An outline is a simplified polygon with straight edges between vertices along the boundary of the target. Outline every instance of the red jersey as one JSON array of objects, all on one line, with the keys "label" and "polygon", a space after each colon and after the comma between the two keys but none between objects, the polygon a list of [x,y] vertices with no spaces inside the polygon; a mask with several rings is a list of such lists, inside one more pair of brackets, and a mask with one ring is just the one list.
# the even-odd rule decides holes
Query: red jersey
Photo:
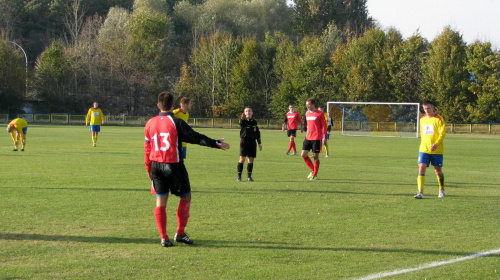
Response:
[{"label": "red jersey", "polygon": [[182,154],[182,142],[183,142],[216,148],[220,148],[221,144],[218,141],[196,132],[184,121],[178,118],[174,118],[173,113],[169,112],[170,113],[161,113],[157,116],[152,118],[146,123],[144,131],[145,133],[145,142],[144,144],[145,158],[144,157],[146,167],[148,174],[151,170],[151,162],[168,163],[183,163]]},{"label": "red jersey", "polygon": [[305,113],[307,130],[306,140],[323,140],[324,136],[326,133],[326,123],[324,115],[324,113],[316,109],[313,113],[309,111]]},{"label": "red jersey", "polygon": [[176,163],[180,162],[181,155],[178,151],[178,133],[173,118],[168,115],[159,115],[149,120],[145,127],[145,162],[147,166],[153,161],[164,163]]},{"label": "red jersey", "polygon": [[288,112],[286,115],[284,123],[288,124],[287,125],[287,129],[290,130],[294,129],[298,129],[298,125],[299,123],[302,124],[302,121],[300,116],[298,112],[292,111],[294,112]]}]

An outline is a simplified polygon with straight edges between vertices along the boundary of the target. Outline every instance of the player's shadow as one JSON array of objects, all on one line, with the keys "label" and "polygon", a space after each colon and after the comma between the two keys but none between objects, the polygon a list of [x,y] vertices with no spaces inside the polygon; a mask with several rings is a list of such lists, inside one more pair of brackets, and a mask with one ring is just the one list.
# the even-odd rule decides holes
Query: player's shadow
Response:
[{"label": "player's shadow", "polygon": [[23,240],[27,241],[32,240],[41,241],[70,242],[93,243],[120,243],[141,244],[145,244],[152,243],[157,239],[147,238],[132,238],[114,237],[108,236],[110,237],[80,236],[58,235],[34,234],[12,233],[0,233],[0,240]]},{"label": "player's shadow", "polygon": [[[345,251],[352,252],[366,252],[389,253],[399,252],[402,253],[407,253],[440,255],[461,256],[468,256],[476,254],[478,252],[459,252],[449,251],[427,250],[405,249],[366,248],[331,247],[316,247],[302,246],[294,244],[289,244],[282,242],[252,241],[239,241],[217,240],[196,240],[197,246],[205,247],[226,248],[262,249],[267,250],[279,250],[310,251],[324,251],[341,252]],[[491,255],[487,255],[484,257],[500,257],[500,254],[492,254]]]},{"label": "player's shadow", "polygon": [[[394,253],[394,252],[407,253],[441,255],[460,256],[470,256],[478,252],[460,252],[448,251],[426,250],[404,249],[367,248],[330,247],[318,247],[302,246],[290,243],[255,240],[240,241],[234,240],[196,240],[193,247],[221,248],[252,249],[273,250],[314,251],[322,251],[341,252],[345,251],[352,252],[363,252]],[[58,235],[33,234],[11,233],[0,233],[0,240],[19,240],[28,241],[32,240],[39,241],[70,242],[93,243],[138,244],[158,244],[157,239],[151,238],[142,238],[104,237],[78,236]],[[500,254],[491,254],[484,257],[500,257]]]}]

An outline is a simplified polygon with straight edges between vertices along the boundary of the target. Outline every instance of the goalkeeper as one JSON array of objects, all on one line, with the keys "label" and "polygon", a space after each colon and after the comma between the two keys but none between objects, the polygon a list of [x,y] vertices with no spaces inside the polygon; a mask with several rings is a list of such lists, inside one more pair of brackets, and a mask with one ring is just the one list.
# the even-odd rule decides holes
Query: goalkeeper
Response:
[{"label": "goalkeeper", "polygon": [[442,171],[444,147],[443,142],[446,132],[445,123],[442,117],[435,113],[433,103],[429,101],[425,101],[422,106],[426,116],[420,117],[420,127],[419,125],[421,141],[419,149],[418,163],[419,167],[419,172],[417,180],[418,186],[418,194],[414,196],[416,199],[420,199],[424,198],[424,189],[426,168],[431,164],[434,166],[435,173],[436,173],[439,186],[439,192],[438,197],[442,199],[445,195],[444,186],[444,175]]}]

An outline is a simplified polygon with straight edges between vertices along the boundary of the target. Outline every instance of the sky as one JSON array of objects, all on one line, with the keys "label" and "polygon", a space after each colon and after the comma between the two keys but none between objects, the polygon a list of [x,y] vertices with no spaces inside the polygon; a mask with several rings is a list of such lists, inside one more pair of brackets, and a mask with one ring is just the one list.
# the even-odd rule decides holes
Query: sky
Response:
[{"label": "sky", "polygon": [[500,0],[391,0],[367,0],[367,8],[370,16],[376,20],[384,30],[392,26],[401,33],[405,39],[410,37],[417,32],[430,42],[440,34],[446,26],[449,26],[455,31],[459,32],[466,43],[471,44],[478,40],[482,42],[490,42],[493,49],[500,50]]}]

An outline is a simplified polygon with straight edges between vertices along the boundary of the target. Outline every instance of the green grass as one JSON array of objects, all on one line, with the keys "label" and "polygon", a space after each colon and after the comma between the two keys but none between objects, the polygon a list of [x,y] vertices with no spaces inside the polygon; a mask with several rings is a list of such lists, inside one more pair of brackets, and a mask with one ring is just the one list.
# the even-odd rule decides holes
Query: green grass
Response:
[{"label": "green grass", "polygon": [[[437,179],[430,168],[427,173],[425,200],[415,200],[416,187],[418,139],[349,137],[335,136],[329,141],[331,158],[322,158],[318,180],[306,181],[309,171],[300,157],[283,155],[288,142],[285,132],[263,130],[263,151],[258,153],[254,168],[254,182],[235,182],[239,148],[238,130],[198,129],[212,138],[224,137],[233,147],[225,151],[190,145],[186,162],[193,191],[191,216],[187,229],[196,246],[179,245],[171,248],[161,248],[153,215],[154,201],[143,163],[143,129],[139,127],[103,127],[96,148],[92,147],[88,127],[58,126],[29,126],[26,152],[12,152],[11,141],[7,133],[0,134],[0,279],[350,279],[385,272],[417,267],[425,264],[453,259],[500,248],[500,137],[475,135],[447,135],[445,142],[445,166],[446,198],[438,199]],[[488,256],[394,276],[386,279],[500,279],[500,254]],[[168,206],[168,233],[173,236],[176,225],[175,211],[179,199],[171,196]],[[297,146],[301,147],[303,136],[299,134]]]}]

